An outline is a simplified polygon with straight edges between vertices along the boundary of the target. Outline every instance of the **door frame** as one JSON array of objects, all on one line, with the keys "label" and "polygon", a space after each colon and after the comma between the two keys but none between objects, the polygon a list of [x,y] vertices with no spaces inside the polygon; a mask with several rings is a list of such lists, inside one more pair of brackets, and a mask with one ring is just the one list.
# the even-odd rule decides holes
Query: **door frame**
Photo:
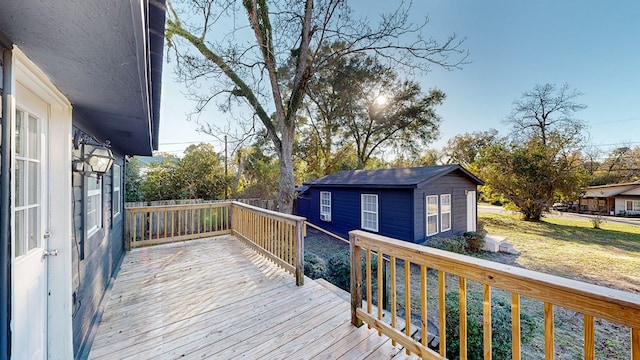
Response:
[{"label": "door frame", "polygon": [[[42,171],[48,175],[49,188],[56,191],[48,191],[45,208],[42,215],[48,217],[49,228],[42,231],[51,233],[48,248],[58,250],[58,256],[49,257],[47,273],[48,291],[46,322],[48,327],[46,331],[47,337],[46,342],[48,358],[73,358],[72,299],[72,188],[71,184],[72,114],[72,107],[69,101],[53,84],[44,73],[14,44],[12,55],[11,87],[15,90],[17,82],[49,104],[48,147],[45,151],[48,171]],[[15,262],[11,252],[11,314],[13,329],[15,296]],[[9,120],[12,129],[15,129],[15,115],[17,99],[9,99]],[[13,200],[11,206],[11,225],[15,223]],[[15,154],[15,143],[11,142],[12,154]],[[12,175],[12,195],[15,184]],[[12,166],[12,173],[14,159],[10,159]]]},{"label": "door frame", "polygon": [[467,231],[477,231],[477,192],[474,190],[468,190],[464,192],[466,192],[467,214]]}]

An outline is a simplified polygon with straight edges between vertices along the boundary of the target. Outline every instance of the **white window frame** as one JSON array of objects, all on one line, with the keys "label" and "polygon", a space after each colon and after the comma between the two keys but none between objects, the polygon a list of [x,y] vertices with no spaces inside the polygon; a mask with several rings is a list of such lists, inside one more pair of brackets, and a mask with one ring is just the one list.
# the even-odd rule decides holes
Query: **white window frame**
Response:
[{"label": "white window frame", "polygon": [[[122,168],[119,164],[114,164],[112,168],[112,210],[113,214],[112,218],[115,219],[121,214],[122,206],[122,190],[121,192],[122,184]],[[116,174],[118,175],[116,180]]]},{"label": "white window frame", "polygon": [[[451,230],[452,226],[451,219],[451,194],[440,194],[440,231],[443,232]],[[445,218],[448,218],[448,227],[444,228],[443,222]],[[449,200],[445,203],[445,199]]]},{"label": "white window frame", "polygon": [[[425,202],[425,218],[426,232],[427,236],[431,236],[435,235],[439,233],[438,228],[439,230],[439,208],[438,195],[427,195]],[[429,202],[430,198],[431,200],[435,199],[436,211],[432,213],[429,212]],[[433,222],[435,224],[436,228],[435,232],[429,233],[429,225]],[[432,222],[428,219],[432,218]]]},{"label": "white window frame", "polygon": [[[379,232],[379,209],[378,194],[361,194],[361,229],[367,230],[375,232]],[[366,225],[365,220],[365,215],[375,214],[375,226],[371,227]],[[365,210],[365,199],[371,200],[375,199],[375,211],[369,210]]]},{"label": "white window frame", "polygon": [[320,191],[320,220],[330,222],[331,220],[331,192],[327,191]]},{"label": "white window frame", "polygon": [[[89,226],[87,223],[87,236],[90,236],[95,233],[102,228],[102,178],[87,178],[86,207],[85,217],[88,219],[91,212],[96,211],[96,224]],[[97,189],[90,190],[88,185],[89,181],[94,181],[94,180],[98,182]],[[90,198],[94,198],[97,200],[95,202],[96,206],[95,210],[89,208],[88,206]]]},{"label": "white window frame", "polygon": [[[625,200],[625,210],[628,211],[636,212],[640,212],[640,201],[638,200]],[[639,206],[634,206],[637,204]]]}]

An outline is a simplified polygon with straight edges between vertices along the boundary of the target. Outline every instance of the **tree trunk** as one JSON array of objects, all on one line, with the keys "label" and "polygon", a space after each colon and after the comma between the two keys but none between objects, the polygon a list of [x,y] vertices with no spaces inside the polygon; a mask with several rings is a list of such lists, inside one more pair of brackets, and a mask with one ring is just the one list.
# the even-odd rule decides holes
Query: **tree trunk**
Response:
[{"label": "tree trunk", "polygon": [[295,189],[295,183],[293,167],[293,151],[294,129],[293,131],[294,124],[293,123],[282,126],[282,133],[281,146],[278,153],[280,166],[280,178],[279,201],[279,211],[285,213],[291,214],[293,210],[293,204]]}]

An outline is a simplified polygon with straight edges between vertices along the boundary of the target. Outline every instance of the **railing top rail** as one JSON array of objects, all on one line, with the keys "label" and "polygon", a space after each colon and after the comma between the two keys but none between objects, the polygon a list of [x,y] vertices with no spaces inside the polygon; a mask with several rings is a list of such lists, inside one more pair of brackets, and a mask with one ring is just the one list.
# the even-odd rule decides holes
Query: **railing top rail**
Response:
[{"label": "railing top rail", "polygon": [[295,222],[301,221],[303,222],[307,219],[304,217],[298,216],[265,209],[240,202],[236,201],[231,201],[231,205],[244,208],[248,210],[261,213],[266,214]]},{"label": "railing top rail", "polygon": [[574,280],[498,263],[428,247],[358,230],[348,233],[356,245],[402,259],[472,280],[560,306],[586,314],[595,316],[634,328],[640,328],[640,295]]},{"label": "railing top rail", "polygon": [[230,206],[231,202],[210,202],[208,203],[182,204],[170,205],[159,205],[139,207],[125,207],[125,210],[132,212],[148,212],[169,210],[173,210],[183,208],[195,208],[193,209],[202,208],[210,208]]}]

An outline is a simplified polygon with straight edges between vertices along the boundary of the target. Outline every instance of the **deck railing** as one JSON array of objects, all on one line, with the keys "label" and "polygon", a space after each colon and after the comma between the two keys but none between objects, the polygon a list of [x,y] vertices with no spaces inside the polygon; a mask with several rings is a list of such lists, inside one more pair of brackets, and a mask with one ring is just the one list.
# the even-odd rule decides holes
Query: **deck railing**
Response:
[{"label": "deck railing", "polygon": [[128,250],[139,247],[196,239],[225,234],[232,234],[295,276],[297,285],[304,285],[304,246],[305,218],[276,212],[234,201],[224,202],[160,206],[135,207],[125,208],[126,220],[126,246]]},{"label": "deck railing", "polygon": [[304,248],[305,218],[263,209],[241,203],[234,202],[232,206],[233,210],[232,225],[232,234],[245,242],[255,250],[261,253],[289,272],[295,275],[297,285],[304,285]]},{"label": "deck railing", "polygon": [[[460,358],[467,359],[467,279],[482,284],[483,308],[483,339],[484,359],[491,359],[492,355],[492,288],[501,289],[511,293],[512,329],[503,329],[512,333],[512,359],[521,359],[520,310],[520,295],[544,302],[544,350],[546,359],[554,359],[554,306],[559,306],[581,313],[583,318],[584,359],[595,359],[595,318],[607,320],[629,328],[629,339],[632,360],[640,360],[640,296],[638,295],[497,263],[426,247],[357,230],[350,232],[352,323],[360,327],[364,322],[403,346],[407,351],[428,359],[446,359],[446,306],[459,306]],[[437,353],[426,345],[427,336],[421,336],[421,342],[411,338],[411,300],[413,295],[419,298],[421,334],[427,334],[427,269],[435,269],[438,275],[437,300],[440,345]],[[380,264],[383,256],[390,258],[390,309],[391,317],[390,322],[384,321],[381,306],[373,313],[372,300],[378,300],[379,305],[384,301],[382,287],[375,287],[374,282],[382,283],[382,271],[376,272],[377,279],[372,279],[372,259],[378,259]],[[458,276],[459,304],[446,304],[445,283],[447,274]],[[402,296],[405,300],[405,332],[396,329],[397,314],[396,300]],[[420,268],[420,289],[418,294],[411,294],[411,263]],[[397,287],[396,264],[404,263],[404,293],[399,293]],[[366,289],[366,309],[363,309],[363,282]],[[363,250],[365,255],[364,277],[361,265]]]},{"label": "deck railing", "polygon": [[208,203],[181,205],[135,207],[125,208],[126,220],[126,236],[128,249],[172,242],[188,240],[231,233],[230,222],[230,202],[219,202],[217,203]]}]

